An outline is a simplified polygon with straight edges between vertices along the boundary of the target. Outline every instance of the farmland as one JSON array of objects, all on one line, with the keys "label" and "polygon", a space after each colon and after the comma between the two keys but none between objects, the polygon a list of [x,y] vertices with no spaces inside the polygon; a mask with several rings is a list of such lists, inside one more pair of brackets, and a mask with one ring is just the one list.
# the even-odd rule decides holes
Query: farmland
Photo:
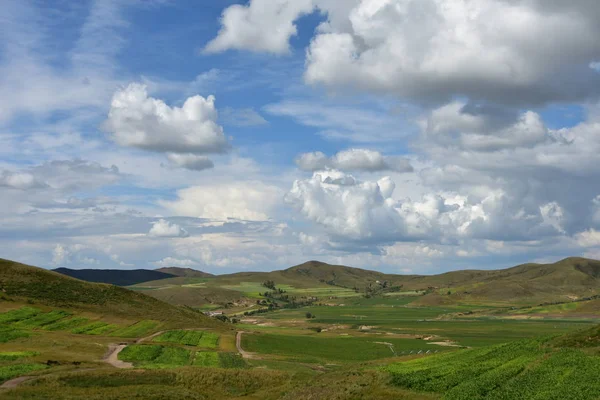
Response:
[{"label": "farmland", "polygon": [[[49,301],[16,298],[0,303],[0,379],[4,381],[25,375],[31,378],[14,389],[2,392],[5,398],[61,398],[116,399],[136,396],[151,399],[205,398],[224,399],[241,396],[251,399],[420,399],[535,398],[537,392],[549,398],[588,399],[599,389],[593,384],[585,385],[599,367],[600,341],[597,327],[600,322],[590,311],[595,308],[595,297],[571,303],[508,306],[480,300],[427,304],[424,299],[439,299],[418,288],[380,293],[326,284],[331,275],[310,266],[279,274],[258,275],[283,281],[254,282],[251,274],[221,277],[168,277],[168,289],[151,282],[134,296],[137,304],[148,304],[148,312],[127,314],[89,304],[75,307],[57,303],[53,291]],[[160,304],[158,314],[142,292],[183,290],[184,297],[207,288],[227,299],[247,299],[237,304],[204,304],[200,307],[221,311],[233,324],[210,319],[190,307]],[[363,273],[337,268],[335,278],[355,284]],[[526,397],[515,397],[518,389]],[[311,273],[320,278],[315,283]],[[118,363],[109,361],[112,354]]]}]

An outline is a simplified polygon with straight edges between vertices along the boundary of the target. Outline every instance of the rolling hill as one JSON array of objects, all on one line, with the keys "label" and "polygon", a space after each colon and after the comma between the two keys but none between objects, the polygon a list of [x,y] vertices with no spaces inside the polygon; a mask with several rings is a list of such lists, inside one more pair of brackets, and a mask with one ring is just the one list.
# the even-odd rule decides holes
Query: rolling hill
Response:
[{"label": "rolling hill", "polygon": [[77,270],[65,268],[59,268],[52,271],[68,276],[90,282],[111,284],[119,286],[129,286],[144,282],[171,278],[177,275],[158,270],[147,270],[143,269],[131,270],[90,269],[85,269]]},{"label": "rolling hill", "polygon": [[72,309],[106,315],[112,315],[132,319],[141,318],[185,323],[186,326],[220,326],[220,323],[189,309],[175,306],[146,295],[113,285],[86,282],[51,271],[18,263],[0,258],[0,292],[3,301],[20,302]]}]

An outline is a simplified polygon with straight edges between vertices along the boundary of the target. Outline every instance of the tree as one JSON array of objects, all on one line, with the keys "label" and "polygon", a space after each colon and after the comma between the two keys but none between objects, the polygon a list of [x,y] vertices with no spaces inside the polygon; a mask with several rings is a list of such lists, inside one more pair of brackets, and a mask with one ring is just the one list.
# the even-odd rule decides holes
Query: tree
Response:
[{"label": "tree", "polygon": [[306,314],[306,318],[309,319],[313,318],[314,316],[313,317],[312,313],[308,312]]}]

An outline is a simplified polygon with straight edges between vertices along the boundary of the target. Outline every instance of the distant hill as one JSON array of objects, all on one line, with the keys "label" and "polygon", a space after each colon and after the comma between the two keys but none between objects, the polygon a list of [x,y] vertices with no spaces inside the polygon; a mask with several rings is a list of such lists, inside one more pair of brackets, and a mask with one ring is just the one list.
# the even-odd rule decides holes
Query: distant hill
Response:
[{"label": "distant hill", "polygon": [[0,258],[0,294],[2,299],[16,302],[23,301],[57,307],[89,311],[100,314],[132,318],[150,319],[185,324],[185,326],[221,326],[222,324],[192,310],[171,305],[146,295],[113,285],[86,282],[51,271],[18,263]]},{"label": "distant hill", "polygon": [[[405,287],[414,289],[428,287],[434,289],[430,295],[424,297],[420,302],[425,305],[447,304],[459,301],[464,302],[482,300],[511,303],[512,302],[533,304],[556,301],[566,301],[579,299],[600,294],[600,261],[573,257],[549,264],[525,264],[503,270],[477,271],[456,271],[434,276],[414,277],[405,281]],[[446,297],[446,287],[452,294]]]},{"label": "distant hill", "polygon": [[119,286],[128,286],[149,281],[152,281],[176,277],[176,275],[158,270],[148,270],[144,269],[130,270],[87,269],[76,270],[65,268],[59,268],[52,271],[68,276],[90,282],[111,284]]},{"label": "distant hill", "polygon": [[201,278],[214,277],[215,275],[201,271],[189,268],[169,267],[164,267],[166,268],[161,268],[154,270],[160,272],[174,276],[181,277],[197,278]]}]

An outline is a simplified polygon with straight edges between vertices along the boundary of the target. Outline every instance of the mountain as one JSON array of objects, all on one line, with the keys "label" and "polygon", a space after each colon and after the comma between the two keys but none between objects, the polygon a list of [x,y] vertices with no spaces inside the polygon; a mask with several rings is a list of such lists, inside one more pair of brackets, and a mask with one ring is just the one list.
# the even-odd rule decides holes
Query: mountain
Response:
[{"label": "mountain", "polygon": [[111,284],[119,286],[129,286],[144,282],[172,278],[176,275],[156,270],[147,270],[143,269],[131,270],[116,270],[94,269],[85,269],[77,270],[65,268],[59,268],[52,271],[68,276],[90,282]]},{"label": "mountain", "polygon": [[171,267],[165,267],[154,270],[156,271],[168,274],[179,277],[197,278],[201,278],[214,277],[215,275],[201,271],[189,268]]},{"label": "mountain", "polygon": [[149,296],[120,287],[108,284],[90,283],[63,275],[56,272],[22,264],[8,260],[0,259],[0,294],[3,300],[51,306],[93,312],[97,314],[120,316],[120,317],[150,319],[165,321],[179,322],[188,326],[214,326],[220,323],[191,310],[171,305]]}]

